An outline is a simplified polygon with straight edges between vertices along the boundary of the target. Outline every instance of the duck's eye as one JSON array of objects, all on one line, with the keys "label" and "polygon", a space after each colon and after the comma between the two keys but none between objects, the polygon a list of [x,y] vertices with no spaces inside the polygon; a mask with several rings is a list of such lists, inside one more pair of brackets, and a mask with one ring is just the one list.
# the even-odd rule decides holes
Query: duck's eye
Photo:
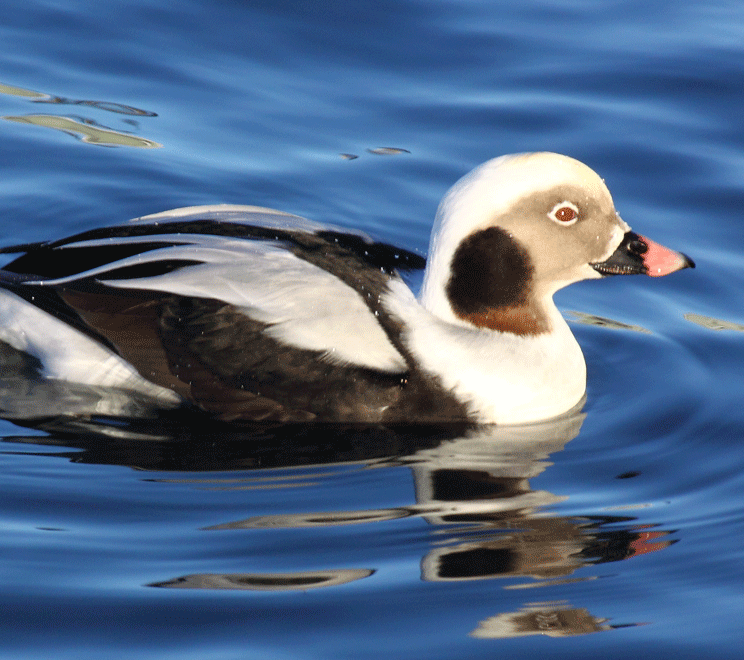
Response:
[{"label": "duck's eye", "polygon": [[560,224],[565,225],[573,224],[579,218],[579,211],[576,205],[568,201],[564,201],[555,205],[555,206],[547,215],[554,221]]}]

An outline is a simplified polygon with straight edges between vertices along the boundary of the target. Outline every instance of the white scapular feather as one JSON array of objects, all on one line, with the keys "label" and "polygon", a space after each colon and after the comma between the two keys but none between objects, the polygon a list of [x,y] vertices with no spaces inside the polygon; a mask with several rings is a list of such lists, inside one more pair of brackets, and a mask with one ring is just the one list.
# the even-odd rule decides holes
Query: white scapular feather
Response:
[{"label": "white scapular feather", "polygon": [[[180,257],[206,261],[201,265],[190,266],[159,276],[124,280],[101,280],[107,286],[168,292],[178,295],[217,299],[235,306],[252,319],[267,324],[266,334],[293,347],[322,352],[325,359],[337,364],[360,366],[395,373],[406,369],[405,361],[395,348],[360,294],[333,275],[293,255],[281,246],[267,242],[227,241],[221,239],[221,248],[196,246],[158,250],[116,264],[120,266],[165,257]],[[61,279],[49,283],[60,284],[66,280]],[[95,269],[88,274],[95,274],[102,269]]]}]

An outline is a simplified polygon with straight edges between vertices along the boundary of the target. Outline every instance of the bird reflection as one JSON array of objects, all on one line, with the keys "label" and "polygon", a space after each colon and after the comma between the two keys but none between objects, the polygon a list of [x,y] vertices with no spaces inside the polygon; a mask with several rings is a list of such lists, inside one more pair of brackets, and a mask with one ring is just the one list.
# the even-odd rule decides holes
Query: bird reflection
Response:
[{"label": "bird reflection", "polygon": [[[54,455],[60,457],[60,444],[72,449],[67,455],[76,462],[123,465],[161,473],[151,480],[168,482],[168,470],[191,471],[193,483],[228,489],[250,489],[260,476],[261,488],[285,488],[298,476],[286,477],[287,468],[313,465],[313,471],[345,464],[377,469],[406,467],[412,476],[414,494],[411,505],[375,509],[318,511],[254,516],[245,519],[217,521],[203,531],[297,528],[368,524],[417,516],[436,531],[435,540],[421,558],[421,580],[438,583],[502,579],[505,590],[531,589],[592,579],[580,571],[589,565],[626,560],[639,555],[662,550],[672,544],[671,532],[637,523],[632,516],[600,515],[559,515],[550,508],[568,497],[532,487],[530,481],[550,467],[553,456],[578,434],[585,416],[578,411],[551,421],[522,426],[490,427],[450,426],[399,428],[304,425],[237,428],[184,418],[185,412],[152,414],[129,420],[93,414],[33,416],[26,407],[23,423],[47,429],[47,437],[10,438],[6,440],[55,445]],[[543,634],[554,637],[599,632],[619,627],[578,604],[527,599],[517,611],[496,613],[474,625],[471,635],[477,638]],[[332,567],[307,572],[204,574],[176,575],[147,586],[165,588],[297,591],[332,587],[374,577],[376,566]],[[43,402],[60,395],[89,408],[100,392],[34,392]],[[199,475],[212,470],[241,472],[236,478],[222,480]],[[121,411],[132,406],[142,412],[143,402],[116,400]],[[7,388],[0,398],[7,411],[11,397]]]}]

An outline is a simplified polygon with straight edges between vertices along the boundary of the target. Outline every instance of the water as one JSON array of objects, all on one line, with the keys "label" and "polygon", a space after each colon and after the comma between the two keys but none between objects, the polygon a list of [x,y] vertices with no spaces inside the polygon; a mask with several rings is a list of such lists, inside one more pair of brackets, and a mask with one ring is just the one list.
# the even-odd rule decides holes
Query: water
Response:
[{"label": "water", "polygon": [[572,286],[556,298],[584,349],[589,369],[588,399],[583,414],[557,423],[463,438],[459,429],[390,432],[278,430],[248,435],[222,430],[152,426],[30,429],[0,421],[0,658],[459,658],[734,658],[742,656],[744,437],[742,203],[744,199],[744,9],[739,2],[417,2],[180,2],[30,2],[7,1],[0,10],[1,244],[41,240],[178,206],[227,202],[269,206],[333,224],[361,228],[384,240],[424,252],[436,204],[447,187],[471,167],[501,153],[534,150],[563,151],[588,163],[606,179],[622,216],[639,232],[693,256],[699,268],[659,280],[621,278]]}]

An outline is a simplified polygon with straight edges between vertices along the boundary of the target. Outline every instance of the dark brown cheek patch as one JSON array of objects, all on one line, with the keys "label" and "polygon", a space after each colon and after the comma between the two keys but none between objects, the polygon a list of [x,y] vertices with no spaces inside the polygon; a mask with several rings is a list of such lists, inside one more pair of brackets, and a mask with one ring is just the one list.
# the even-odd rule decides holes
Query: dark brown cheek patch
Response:
[{"label": "dark brown cheek patch", "polygon": [[449,300],[455,313],[462,318],[474,315],[484,315],[495,308],[523,306],[527,304],[530,284],[533,270],[526,251],[501,228],[492,227],[474,233],[463,241],[456,251],[451,266],[451,276],[446,289]]}]

